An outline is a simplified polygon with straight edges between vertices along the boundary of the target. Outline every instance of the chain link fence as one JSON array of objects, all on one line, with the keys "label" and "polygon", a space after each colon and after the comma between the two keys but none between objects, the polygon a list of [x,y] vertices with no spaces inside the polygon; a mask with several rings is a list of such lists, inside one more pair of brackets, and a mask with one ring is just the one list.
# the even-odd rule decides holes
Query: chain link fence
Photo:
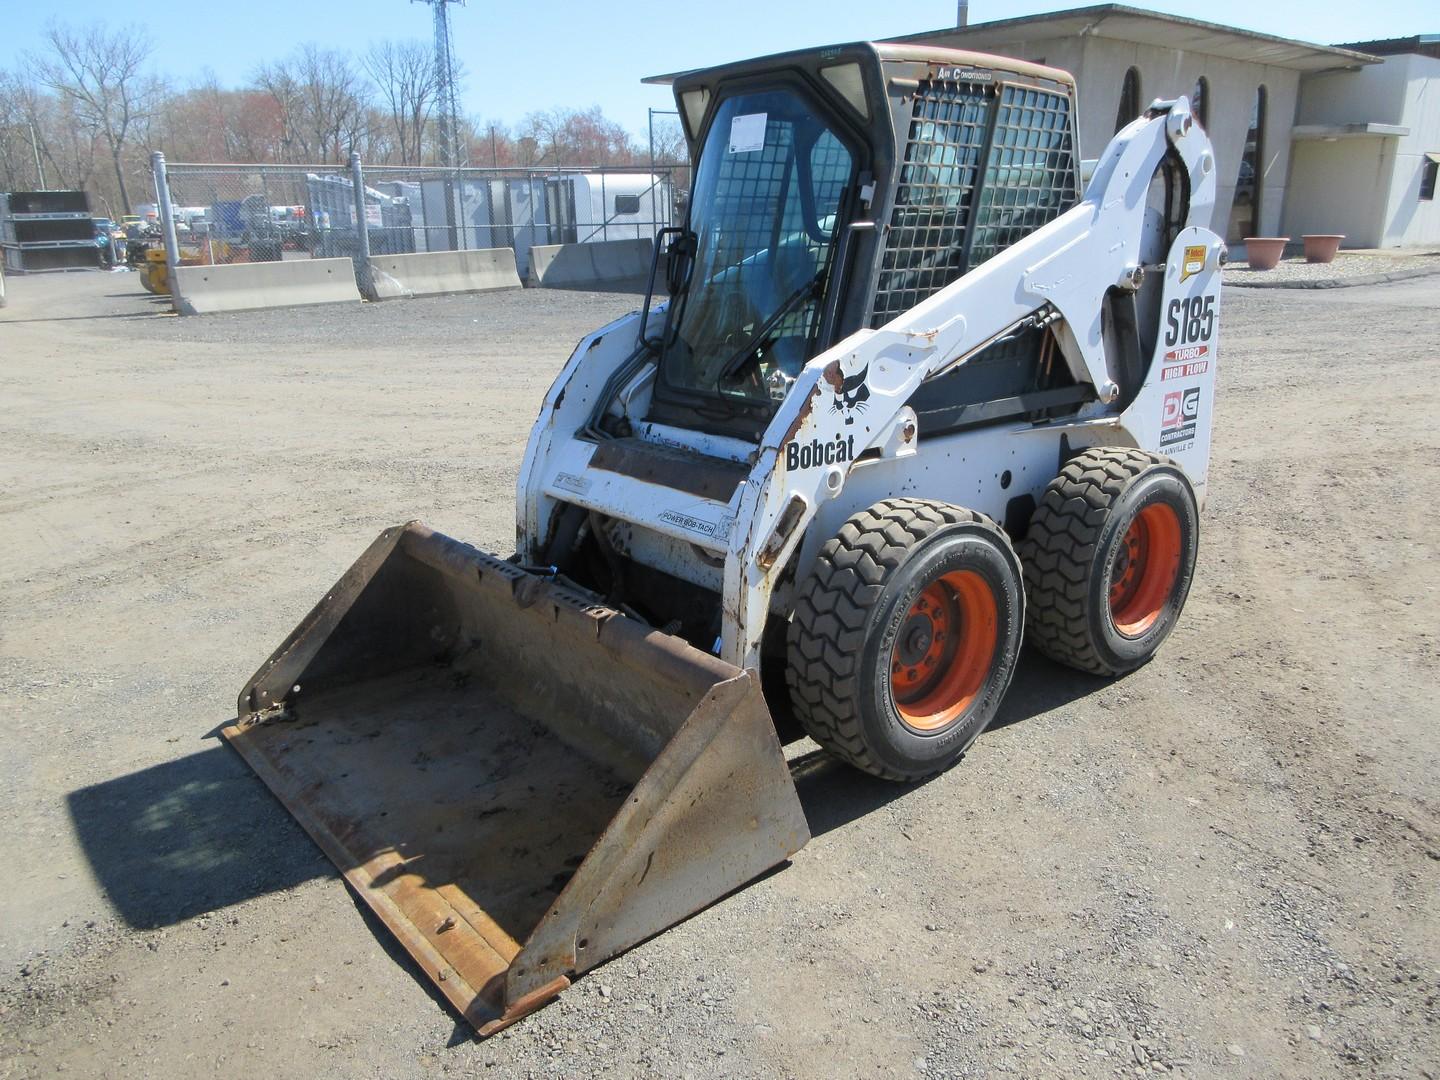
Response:
[{"label": "chain link fence", "polygon": [[682,216],[684,193],[677,186],[689,173],[684,166],[577,168],[437,168],[398,166],[331,166],[169,163],[157,170],[157,183],[166,182],[181,261],[210,264],[360,256],[360,201],[356,197],[357,182],[363,193],[363,224],[371,256],[512,247],[522,279],[528,271],[532,246],[650,238]]}]

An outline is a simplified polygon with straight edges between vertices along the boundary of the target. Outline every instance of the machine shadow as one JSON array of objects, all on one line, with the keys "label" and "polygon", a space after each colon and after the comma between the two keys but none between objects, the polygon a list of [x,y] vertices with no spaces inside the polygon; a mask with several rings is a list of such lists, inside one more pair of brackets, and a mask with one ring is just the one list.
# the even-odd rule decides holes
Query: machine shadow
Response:
[{"label": "machine shadow", "polygon": [[113,907],[126,923],[138,929],[160,928],[256,897],[290,888],[315,877],[334,875],[333,867],[260,780],[233,751],[222,743],[191,755],[71,792],[65,801],[85,855]]},{"label": "machine shadow", "polygon": [[[789,767],[813,836],[819,836],[850,823],[924,786],[932,780],[911,784],[882,780],[859,771],[820,751],[793,759]],[[1110,680],[1085,674],[1051,661],[1031,648],[1023,649],[1011,686],[987,732],[993,732],[1069,704],[1107,686]]]},{"label": "machine shadow", "polygon": [[[334,868],[264,784],[229,747],[219,743],[199,752],[69,793],[66,802],[79,840],[94,873],[120,917],[133,928],[155,929],[335,873]],[[919,787],[868,777],[819,751],[792,760],[790,770],[813,835],[819,836],[869,814]],[[1109,684],[1107,680],[1076,672],[1027,649],[1022,655],[1012,686],[990,730],[998,730],[1076,701]],[[393,952],[398,961],[404,953],[397,945]],[[379,925],[365,908],[366,919]]]},{"label": "machine shadow", "polygon": [[1110,685],[1113,680],[1085,673],[1056,662],[1027,646],[1022,652],[1009,690],[988,730],[992,732],[1068,705]]}]

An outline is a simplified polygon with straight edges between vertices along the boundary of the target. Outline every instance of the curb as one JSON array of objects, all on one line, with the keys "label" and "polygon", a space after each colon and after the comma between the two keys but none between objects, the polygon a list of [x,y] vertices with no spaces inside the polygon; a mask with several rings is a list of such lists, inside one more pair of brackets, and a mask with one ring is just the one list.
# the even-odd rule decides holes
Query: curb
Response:
[{"label": "curb", "polygon": [[1281,281],[1249,281],[1222,279],[1222,286],[1257,289],[1322,289],[1355,287],[1381,284],[1416,279],[1440,274],[1440,265],[1406,271],[1394,271],[1389,273],[1365,275],[1349,278]]}]

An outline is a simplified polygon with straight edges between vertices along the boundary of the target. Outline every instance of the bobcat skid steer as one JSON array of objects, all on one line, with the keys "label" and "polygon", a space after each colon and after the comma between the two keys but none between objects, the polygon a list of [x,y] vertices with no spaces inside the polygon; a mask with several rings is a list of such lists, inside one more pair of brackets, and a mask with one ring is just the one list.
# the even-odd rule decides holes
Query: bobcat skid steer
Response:
[{"label": "bobcat skid steer", "polygon": [[992,719],[1009,685],[1024,633],[1049,656],[1093,673],[1120,674],[1148,660],[1174,626],[1190,585],[1205,487],[1216,369],[1221,242],[1208,228],[1216,185],[1212,149],[1184,100],[1158,101],[1113,138],[1082,197],[1077,178],[1074,83],[1064,72],[1014,60],[914,46],[851,44],[686,73],[673,80],[695,167],[688,222],[661,235],[667,259],[642,308],[583,339],[546,396],[526,449],[518,487],[517,553],[503,561],[413,523],[385,531],[246,685],[227,735],[463,1015],[487,1035],[554,997],[575,977],[720,898],[795,853],[810,837],[776,730],[798,724],[831,753],[877,776],[909,781],[950,767]]}]

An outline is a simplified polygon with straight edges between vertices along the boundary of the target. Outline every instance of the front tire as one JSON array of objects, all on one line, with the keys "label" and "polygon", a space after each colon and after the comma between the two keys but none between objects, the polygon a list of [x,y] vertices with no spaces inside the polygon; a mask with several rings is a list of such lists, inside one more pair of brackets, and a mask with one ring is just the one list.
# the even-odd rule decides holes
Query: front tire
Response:
[{"label": "front tire", "polygon": [[890,499],[855,515],[822,547],[812,571],[800,584],[787,638],[787,679],[796,715],[810,735],[828,751],[870,774],[893,780],[916,780],[944,770],[958,760],[994,717],[1012,677],[1023,634],[1024,598],[1019,561],[1002,530],[985,516],[949,504],[917,499]]},{"label": "front tire", "polygon": [[1168,458],[1131,448],[1091,448],[1073,458],[1046,489],[1019,550],[1025,567],[1029,641],[1051,658],[1072,667],[1098,675],[1117,675],[1146,664],[1173,629],[1188,594],[1198,550],[1198,506],[1185,473]]}]

